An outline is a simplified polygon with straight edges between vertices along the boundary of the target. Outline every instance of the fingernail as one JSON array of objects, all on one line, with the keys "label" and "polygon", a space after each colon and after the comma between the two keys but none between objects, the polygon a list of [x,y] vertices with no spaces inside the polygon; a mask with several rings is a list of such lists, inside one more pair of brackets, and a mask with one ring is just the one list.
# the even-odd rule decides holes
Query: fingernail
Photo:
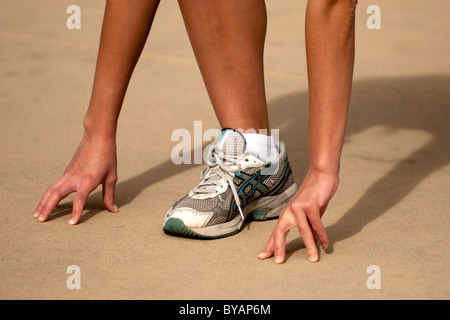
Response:
[{"label": "fingernail", "polygon": [[39,214],[36,210],[33,215],[34,218],[36,218],[40,215]]},{"label": "fingernail", "polygon": [[113,212],[116,213],[120,211],[116,204],[114,204],[113,208]]},{"label": "fingernail", "polygon": [[275,259],[275,263],[279,264],[283,263],[283,259],[280,257],[276,257]]},{"label": "fingernail", "polygon": [[265,255],[264,257],[264,253],[260,253],[258,256],[258,259],[264,259]]},{"label": "fingernail", "polygon": [[318,256],[313,254],[314,255],[309,256],[309,261],[312,262],[317,262],[318,260]]},{"label": "fingernail", "polygon": [[72,219],[69,219],[68,224],[71,225],[75,225],[75,223],[76,223],[74,219],[70,218]]}]

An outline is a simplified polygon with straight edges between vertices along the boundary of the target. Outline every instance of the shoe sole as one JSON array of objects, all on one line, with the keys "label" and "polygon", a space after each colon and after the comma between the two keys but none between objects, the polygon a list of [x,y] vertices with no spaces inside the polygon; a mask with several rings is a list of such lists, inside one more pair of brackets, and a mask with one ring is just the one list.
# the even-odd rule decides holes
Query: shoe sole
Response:
[{"label": "shoe sole", "polygon": [[[166,233],[183,236],[191,238],[210,239],[216,239],[230,236],[236,234],[244,228],[246,219],[243,220],[241,216],[237,215],[234,219],[226,223],[200,228],[188,228],[181,219],[175,218],[169,218],[164,225],[163,229]],[[250,215],[253,220],[262,221],[278,218],[280,213],[289,201],[290,198],[294,195],[298,188],[295,183],[281,194],[276,196],[269,196],[258,199],[252,202],[242,209],[245,219]]]}]

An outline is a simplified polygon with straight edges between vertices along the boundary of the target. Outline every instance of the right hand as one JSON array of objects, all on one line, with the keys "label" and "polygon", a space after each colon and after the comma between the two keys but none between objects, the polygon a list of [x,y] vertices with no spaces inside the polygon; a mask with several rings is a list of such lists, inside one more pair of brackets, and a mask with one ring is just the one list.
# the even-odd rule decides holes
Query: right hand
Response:
[{"label": "right hand", "polygon": [[39,203],[33,216],[39,222],[45,222],[62,199],[75,192],[72,213],[69,222],[70,226],[79,223],[85,203],[89,195],[101,184],[103,189],[103,201],[106,208],[113,213],[119,211],[114,200],[114,192],[117,179],[117,166],[116,145],[113,138],[104,139],[96,138],[90,138],[85,134],[72,160],[64,172],[63,177],[58,180],[48,188]]}]

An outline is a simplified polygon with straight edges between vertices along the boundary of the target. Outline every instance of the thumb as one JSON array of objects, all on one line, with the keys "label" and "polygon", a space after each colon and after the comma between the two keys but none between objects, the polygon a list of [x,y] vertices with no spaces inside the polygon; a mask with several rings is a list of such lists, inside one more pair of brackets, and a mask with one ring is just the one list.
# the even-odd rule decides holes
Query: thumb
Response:
[{"label": "thumb", "polygon": [[103,202],[107,210],[114,213],[119,212],[119,209],[115,203],[115,191],[116,179],[110,179],[106,178],[102,185],[103,191]]}]

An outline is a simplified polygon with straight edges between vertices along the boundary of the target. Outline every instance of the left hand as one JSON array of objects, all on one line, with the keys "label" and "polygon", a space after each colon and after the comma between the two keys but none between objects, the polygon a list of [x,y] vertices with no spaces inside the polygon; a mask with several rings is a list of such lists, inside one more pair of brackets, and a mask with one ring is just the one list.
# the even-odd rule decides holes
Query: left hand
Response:
[{"label": "left hand", "polygon": [[298,227],[302,239],[307,249],[310,262],[318,262],[319,258],[318,251],[316,246],[317,240],[320,240],[322,247],[326,250],[329,245],[329,241],[322,223],[321,218],[325,212],[329,202],[337,190],[339,181],[338,174],[320,172],[310,169],[305,180],[296,193],[282,211],[277,224],[271,235],[265,248],[258,256],[259,259],[266,259],[274,256],[275,263],[282,264],[285,260],[286,238],[292,228]]}]

